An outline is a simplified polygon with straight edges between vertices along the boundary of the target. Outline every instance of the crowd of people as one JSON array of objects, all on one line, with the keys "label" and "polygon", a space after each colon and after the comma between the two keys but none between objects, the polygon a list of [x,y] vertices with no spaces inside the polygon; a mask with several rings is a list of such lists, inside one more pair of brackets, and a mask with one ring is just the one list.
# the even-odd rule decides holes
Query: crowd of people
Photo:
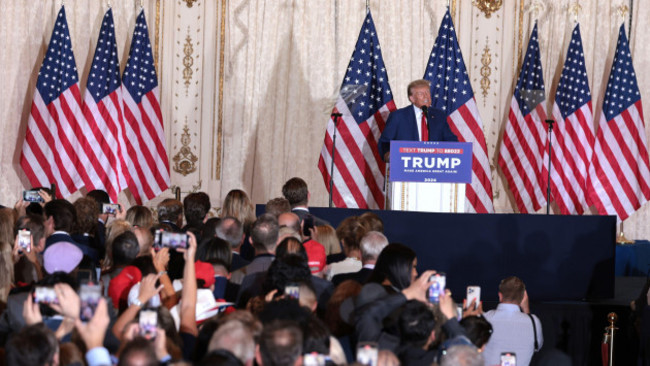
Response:
[{"label": "crowd of people", "polygon": [[525,285],[518,277],[507,277],[498,286],[500,304],[484,314],[481,301],[464,302],[459,309],[448,290],[429,296],[437,274],[433,269],[417,273],[417,254],[406,244],[392,242],[383,234],[384,222],[373,212],[346,218],[336,228],[310,213],[308,185],[300,178],[292,178],[283,185],[282,196],[268,200],[265,213],[256,218],[254,207],[244,190],[229,191],[216,217],[212,217],[210,197],[204,192],[190,193],[181,201],[166,198],[153,210],[145,206],[116,207],[104,191],[93,191],[73,202],[53,198],[49,189],[34,189],[43,202],[19,202],[12,208],[0,208],[0,359],[7,365],[307,365],[515,365],[527,365],[543,343],[540,320],[530,313]]}]

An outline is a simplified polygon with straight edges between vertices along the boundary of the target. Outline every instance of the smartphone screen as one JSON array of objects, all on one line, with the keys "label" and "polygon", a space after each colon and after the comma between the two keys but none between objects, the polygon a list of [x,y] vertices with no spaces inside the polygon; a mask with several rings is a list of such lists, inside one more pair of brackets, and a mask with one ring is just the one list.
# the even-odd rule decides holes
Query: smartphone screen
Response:
[{"label": "smartphone screen", "polygon": [[31,233],[28,229],[23,229],[18,231],[18,243],[21,249],[20,248],[19,252],[27,252],[27,253],[31,252]]},{"label": "smartphone screen", "polygon": [[183,248],[187,248],[188,240],[188,235],[184,233],[163,232],[161,237],[163,247],[168,247],[172,249]]},{"label": "smartphone screen", "polygon": [[102,293],[101,286],[97,285],[87,284],[82,284],[80,287],[80,291],[79,295],[80,299],[80,318],[83,322],[87,322],[93,317]]},{"label": "smartphone screen", "polygon": [[439,299],[442,294],[444,294],[446,283],[446,277],[445,273],[436,273],[429,278],[430,283],[432,281],[434,282],[429,286],[428,295],[429,302],[434,303],[439,303]]},{"label": "smartphone screen", "polygon": [[287,284],[285,287],[285,294],[290,297],[299,301],[300,289],[299,285],[292,283],[291,284]]},{"label": "smartphone screen", "polygon": [[58,299],[55,291],[53,287],[36,286],[33,294],[34,302],[38,303],[47,304],[58,304]]},{"label": "smartphone screen", "polygon": [[151,340],[155,339],[156,334],[157,322],[157,311],[153,310],[140,310],[139,321],[141,335],[147,340]]},{"label": "smartphone screen", "polygon": [[473,300],[474,301],[475,299],[475,308],[478,307],[478,306],[480,302],[481,290],[480,286],[469,286],[467,287],[466,300],[466,306],[469,308]]},{"label": "smartphone screen", "polygon": [[512,352],[502,352],[500,356],[501,366],[516,366],[516,354]]},{"label": "smartphone screen", "polygon": [[114,216],[119,210],[119,204],[105,203],[103,203],[102,206],[102,213],[105,214],[113,215]]},{"label": "smartphone screen", "polygon": [[187,248],[189,236],[185,233],[181,233],[167,232],[159,229],[156,233],[154,241],[154,249],[157,250],[167,247],[171,249]]},{"label": "smartphone screen", "polygon": [[28,202],[44,202],[43,198],[40,196],[38,191],[32,190],[24,190],[23,193],[23,201]]}]

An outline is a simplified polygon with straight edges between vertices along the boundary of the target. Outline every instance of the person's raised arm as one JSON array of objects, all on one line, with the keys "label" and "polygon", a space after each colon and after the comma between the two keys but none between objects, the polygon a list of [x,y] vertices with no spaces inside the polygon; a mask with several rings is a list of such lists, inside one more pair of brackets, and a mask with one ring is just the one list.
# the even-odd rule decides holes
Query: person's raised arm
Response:
[{"label": "person's raised arm", "polygon": [[170,259],[169,248],[166,247],[156,252],[152,247],[151,252],[153,262],[157,272],[160,276],[160,282],[163,286],[161,293],[161,301],[168,310],[173,307],[178,301],[172,282],[167,273],[167,267]]},{"label": "person's raised arm", "polygon": [[196,323],[196,314],[197,288],[195,268],[195,258],[197,246],[196,239],[193,233],[188,232],[189,239],[188,242],[188,247],[185,251],[185,263],[183,279],[183,286],[181,298],[180,327],[180,332],[184,332],[196,336],[198,335],[198,329]]},{"label": "person's raised arm", "polygon": [[75,326],[80,336],[84,342],[87,350],[86,359],[89,366],[107,365],[111,365],[110,355],[107,349],[103,345],[105,336],[110,320],[106,302],[104,298],[100,298],[97,307],[93,316],[88,323],[83,323],[78,317],[75,322]]},{"label": "person's raised arm", "polygon": [[115,336],[118,340],[121,340],[124,327],[133,320],[141,308],[154,296],[162,290],[162,285],[156,288],[156,282],[160,275],[150,274],[144,277],[140,283],[139,295],[136,303],[130,305],[118,318],[113,326],[112,331]]}]

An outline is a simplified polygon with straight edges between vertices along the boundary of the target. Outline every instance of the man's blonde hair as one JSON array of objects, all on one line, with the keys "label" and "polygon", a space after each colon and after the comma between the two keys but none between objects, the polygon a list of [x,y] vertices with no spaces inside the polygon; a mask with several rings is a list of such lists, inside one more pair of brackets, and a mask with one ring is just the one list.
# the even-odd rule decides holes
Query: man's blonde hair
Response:
[{"label": "man's blonde hair", "polygon": [[430,86],[430,82],[426,80],[422,79],[418,79],[411,82],[409,84],[407,88],[407,95],[410,97],[412,94],[412,90],[419,87],[425,87],[429,88]]}]

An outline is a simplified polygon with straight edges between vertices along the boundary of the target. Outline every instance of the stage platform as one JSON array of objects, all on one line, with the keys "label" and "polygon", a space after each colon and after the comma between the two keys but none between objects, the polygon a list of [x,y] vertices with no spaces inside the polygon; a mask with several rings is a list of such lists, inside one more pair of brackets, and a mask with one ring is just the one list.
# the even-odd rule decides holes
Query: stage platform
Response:
[{"label": "stage platform", "polygon": [[[413,248],[417,254],[419,272],[429,269],[446,272],[448,286],[455,295],[463,297],[467,285],[481,285],[483,300],[498,301],[497,288],[501,279],[514,274],[523,279],[527,286],[532,301],[606,299],[614,297],[615,244],[616,222],[615,216],[574,216],[506,214],[454,214],[388,211],[373,211],[383,220],[386,234],[390,242],[400,242]],[[335,228],[345,217],[359,215],[367,210],[318,208],[309,208],[312,214],[329,221]]]}]

